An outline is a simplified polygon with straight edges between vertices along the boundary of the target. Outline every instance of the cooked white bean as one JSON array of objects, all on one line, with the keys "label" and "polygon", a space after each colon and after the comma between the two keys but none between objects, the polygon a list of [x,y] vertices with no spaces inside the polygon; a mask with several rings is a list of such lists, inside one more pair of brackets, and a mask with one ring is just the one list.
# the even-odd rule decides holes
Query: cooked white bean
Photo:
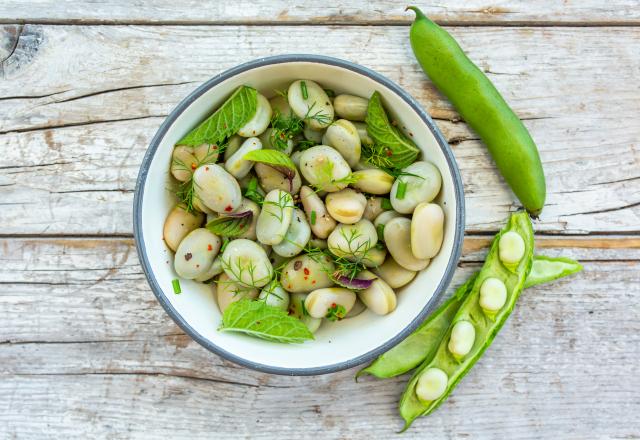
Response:
[{"label": "cooked white bean", "polygon": [[420,259],[415,257],[411,250],[411,220],[403,217],[399,217],[391,220],[384,226],[384,240],[389,252],[397,263],[406,269],[414,271],[420,271],[428,266],[430,259]]},{"label": "cooked white bean", "polygon": [[198,162],[199,165],[216,163],[219,155],[219,146],[214,144],[208,144],[204,143],[194,148],[193,151],[194,156]]},{"label": "cooked white bean", "polygon": [[291,194],[285,191],[274,189],[265,196],[260,215],[259,214],[256,230],[258,240],[262,243],[272,245],[280,243],[284,238],[293,216],[294,203]]},{"label": "cooked white bean", "polygon": [[415,277],[417,273],[416,271],[408,270],[401,266],[390,256],[388,256],[382,265],[374,269],[372,271],[389,284],[394,289],[402,287],[412,281]]},{"label": "cooked white bean", "polygon": [[333,104],[335,109],[335,113],[342,118],[354,121],[364,121],[367,114],[368,100],[364,98],[357,96],[345,94],[340,94],[335,97]]},{"label": "cooked white bean", "polygon": [[267,128],[259,137],[262,143],[264,149],[275,149],[284,153],[290,155],[293,150],[294,146],[294,139],[287,139],[287,147],[283,150],[278,149],[274,146],[272,137],[273,133],[273,128]]},{"label": "cooked white bean", "polygon": [[326,145],[318,145],[303,151],[300,161],[301,166],[300,169],[306,180],[311,184],[328,192],[334,192],[345,188],[348,183],[343,181],[351,174],[351,170],[348,164],[338,151]]},{"label": "cooked white bean", "polygon": [[273,245],[272,248],[275,253],[285,257],[292,257],[299,254],[309,241],[311,234],[311,230],[303,211],[295,207],[291,223],[282,242]]},{"label": "cooked white bean", "polygon": [[355,317],[359,315],[367,309],[367,308],[363,302],[357,297],[356,296],[356,300],[351,310],[345,315],[344,319],[354,318]]},{"label": "cooked white bean", "polygon": [[411,247],[413,255],[422,259],[435,257],[438,253],[442,245],[444,234],[444,213],[441,207],[437,204],[424,202],[419,204],[415,209],[412,217],[411,226]]},{"label": "cooked white bean", "polygon": [[366,123],[362,122],[353,122],[354,126],[355,126],[359,136],[362,145],[370,146],[374,144],[373,140],[368,133]]},{"label": "cooked white bean", "polygon": [[303,254],[292,259],[282,268],[281,283],[284,289],[290,292],[297,293],[304,293],[319,288],[331,287],[334,283],[330,278],[335,269],[333,262],[328,256],[322,255],[313,258],[309,255]]},{"label": "cooked white bean", "polygon": [[262,289],[258,297],[259,299],[263,300],[266,304],[270,306],[279,308],[283,310],[288,310],[290,302],[290,298],[289,293],[284,290],[278,283],[271,283]]},{"label": "cooked white bean", "polygon": [[335,255],[339,257],[344,257],[348,259],[362,259],[377,243],[378,239],[376,230],[373,224],[366,219],[362,219],[353,225],[339,224],[333,232],[328,236],[328,249]]},{"label": "cooked white bean", "polygon": [[238,151],[244,142],[244,138],[238,135],[234,135],[229,138],[224,153],[224,160],[227,161],[234,154]]},{"label": "cooked white bean", "polygon": [[194,209],[199,212],[209,215],[217,214],[203,203],[198,196],[197,192],[194,192],[192,203]]},{"label": "cooked white bean", "polygon": [[372,169],[376,169],[378,168],[366,161],[361,159],[353,168],[353,170],[358,171],[368,170]]},{"label": "cooked white bean", "polygon": [[270,99],[269,103],[272,109],[272,111],[275,115],[276,109],[279,113],[279,114],[286,118],[293,114],[293,113],[289,105],[288,100],[284,96],[280,95],[276,95],[276,96]]},{"label": "cooked white bean", "polygon": [[218,164],[208,164],[197,168],[193,175],[195,190],[195,194],[206,207],[218,213],[228,213],[238,208],[242,200],[242,196],[239,184],[234,177]]},{"label": "cooked white bean", "polygon": [[302,186],[300,190],[300,197],[311,229],[317,238],[326,239],[335,228],[337,224],[336,222],[328,213],[324,203],[320,197],[313,190],[307,186]]},{"label": "cooked white bean", "polygon": [[254,164],[253,161],[244,159],[245,155],[250,152],[262,149],[262,142],[256,137],[250,137],[245,140],[242,145],[225,163],[225,169],[233,176],[238,179],[245,177],[251,170]]},{"label": "cooked white bean", "polygon": [[322,140],[322,144],[330,146],[337,150],[343,157],[351,167],[355,166],[360,159],[361,153],[361,143],[355,126],[349,121],[345,119],[341,119],[334,122],[327,128]]},{"label": "cooked white bean", "polygon": [[[343,318],[354,306],[356,299],[355,293],[345,288],[323,288],[312,291],[305,299],[304,305],[310,316],[317,318],[327,317],[333,314],[339,319]],[[340,314],[339,307],[345,308]]]},{"label": "cooked white bean", "polygon": [[325,239],[321,239],[313,236],[312,237],[309,241],[309,245],[313,248],[323,249],[327,249],[328,247],[327,242]]},{"label": "cooked white bean", "polygon": [[217,256],[207,271],[202,274],[193,280],[200,282],[204,282],[209,280],[223,272],[220,256]]},{"label": "cooked white bean", "polygon": [[228,243],[222,255],[222,263],[224,271],[231,279],[244,285],[250,287],[261,287],[267,284],[271,280],[273,272],[273,268],[266,252],[260,245],[253,241],[245,239],[236,239]]},{"label": "cooked white bean", "polygon": [[364,195],[350,188],[346,188],[337,192],[329,193],[325,200],[326,207],[330,215],[338,222],[346,224],[354,224],[362,218],[364,211],[366,207],[367,201]]},{"label": "cooked white bean", "polygon": [[[379,238],[384,241],[383,231],[386,224],[391,220],[399,217],[403,217],[402,215],[392,210],[388,210],[390,211],[385,211],[378,215],[374,221],[374,225],[379,233]],[[380,234],[382,234],[382,237],[380,237]]]},{"label": "cooked white bean", "polygon": [[[440,190],[442,181],[441,175],[437,167],[430,162],[423,161],[419,161],[410,165],[401,171],[414,175],[401,175],[394,183],[391,190],[391,203],[394,209],[400,213],[407,214],[412,213],[415,208],[419,203],[426,202],[431,202],[438,194]],[[406,186],[406,191],[401,199],[397,198],[398,192],[398,187],[403,181]]]},{"label": "cooked white bean", "polygon": [[394,181],[394,177],[382,170],[378,169],[365,169],[367,170],[354,171],[353,176],[357,179],[351,186],[364,192],[376,195],[381,195],[388,194],[391,190]]},{"label": "cooked white bean", "polygon": [[190,232],[180,243],[176,251],[174,261],[174,269],[179,276],[186,279],[194,279],[206,273],[210,268],[221,247],[221,239],[216,235],[205,228],[199,228]]},{"label": "cooked white bean", "polygon": [[460,359],[467,355],[471,350],[474,344],[475,338],[475,327],[468,321],[464,320],[460,320],[453,325],[448,345],[448,349],[453,356],[457,359]]},{"label": "cooked white bean", "polygon": [[362,262],[366,267],[373,268],[377,267],[383,264],[387,255],[387,251],[385,247],[379,248],[377,245],[368,251],[366,255],[362,260]]},{"label": "cooked white bean", "polygon": [[288,90],[287,96],[290,107],[299,118],[308,120],[309,125],[314,129],[318,130],[326,127],[333,121],[334,115],[334,109],[326,93],[320,85],[310,80],[297,80],[292,83]]},{"label": "cooked white bean", "polygon": [[297,318],[306,325],[310,332],[315,333],[318,329],[322,322],[322,318],[315,318],[308,315],[304,313],[304,302],[308,294],[302,293],[293,293],[289,296],[291,296],[289,311],[289,314]]},{"label": "cooked white bean", "polygon": [[184,205],[178,204],[172,209],[167,217],[166,217],[163,229],[163,237],[165,242],[170,249],[175,252],[183,238],[191,232],[202,225],[204,218],[204,214],[195,211],[189,212],[186,211]]},{"label": "cooked white bean", "polygon": [[254,288],[248,288],[232,280],[226,273],[221,273],[214,284],[212,284],[212,288],[216,297],[219,308],[222,314],[231,303],[239,301],[245,298],[254,299],[258,297],[258,290]]},{"label": "cooked white bean", "polygon": [[264,191],[269,192],[275,190],[281,190],[286,191],[292,194],[297,194],[299,191],[302,184],[300,174],[297,170],[292,181],[291,182],[280,172],[266,164],[260,163],[256,163],[254,169],[259,180],[260,186]]},{"label": "cooked white bean", "polygon": [[297,168],[299,169],[300,165],[300,160],[302,153],[302,151],[296,151],[290,156],[296,167]]},{"label": "cooked white bean", "polygon": [[253,213],[252,221],[248,229],[238,237],[252,240],[256,240],[257,236],[256,233],[257,221],[261,210],[259,205],[251,200],[246,198],[243,198],[240,206],[236,210],[235,212],[240,213],[250,211]]},{"label": "cooked white bean", "polygon": [[416,395],[420,401],[427,403],[440,398],[446,391],[448,384],[448,375],[441,369],[432,367],[427,369],[421,373],[416,386]]},{"label": "cooked white bean", "polygon": [[385,315],[395,310],[397,303],[396,295],[392,288],[382,279],[376,277],[371,271],[363,271],[358,274],[358,278],[370,279],[374,279],[373,283],[367,288],[358,292],[358,297],[370,310],[379,315]]},{"label": "cooked white bean", "polygon": [[303,131],[304,138],[317,144],[320,144],[324,135],[325,129],[317,130],[313,128],[307,123],[305,123]]},{"label": "cooked white bean", "polygon": [[180,182],[185,182],[191,178],[193,172],[198,165],[198,162],[194,155],[193,148],[189,146],[179,145],[173,149],[172,158],[170,169],[171,174]]},{"label": "cooked white bean", "polygon": [[384,198],[378,197],[371,197],[367,199],[367,203],[362,217],[373,222],[381,213],[385,211],[382,205]]},{"label": "cooked white bean", "polygon": [[499,242],[499,258],[503,263],[511,265],[519,263],[525,253],[525,244],[523,239],[516,231],[508,231],[501,236]]},{"label": "cooked white bean", "polygon": [[480,294],[479,303],[482,309],[489,312],[497,312],[505,305],[507,298],[507,288],[503,281],[497,278],[491,277],[484,280],[480,288]]},{"label": "cooked white bean", "polygon": [[255,115],[242,127],[238,130],[237,134],[244,137],[250,137],[257,136],[264,132],[270,123],[272,114],[272,110],[269,102],[262,94],[258,93],[257,96],[257,106]]}]

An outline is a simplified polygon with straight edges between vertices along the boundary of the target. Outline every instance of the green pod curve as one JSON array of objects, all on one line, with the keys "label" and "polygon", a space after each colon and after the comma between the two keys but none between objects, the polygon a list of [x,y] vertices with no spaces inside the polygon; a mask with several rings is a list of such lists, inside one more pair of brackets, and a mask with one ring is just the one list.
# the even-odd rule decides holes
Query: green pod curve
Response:
[{"label": "green pod curve", "polygon": [[[456,313],[469,292],[478,273],[476,272],[462,285],[455,291],[454,295],[445,302],[435,311],[408,337],[390,350],[380,356],[367,367],[359,371],[356,375],[356,379],[362,375],[369,374],[379,378],[387,378],[399,376],[415,368],[427,359],[431,359],[442,340]],[[582,270],[582,266],[576,261],[565,257],[534,256],[532,268],[525,282],[525,288],[545,283],[574,274]]]},{"label": "green pod curve", "polygon": [[527,210],[534,216],[538,216],[543,208],[546,195],[546,187],[544,174],[538,150],[526,127],[509,106],[486,75],[469,59],[451,35],[424,15],[417,7],[408,7],[416,13],[416,18],[410,29],[410,40],[413,51],[422,68],[436,86],[451,102],[464,119],[478,134],[487,147],[497,166],[506,181]]},{"label": "green pod curve", "polygon": [[[525,281],[532,267],[534,243],[533,231],[530,219],[526,212],[512,214],[506,227],[495,237],[483,266],[466,298],[458,310],[432,358],[426,360],[415,372],[404,391],[399,404],[399,412],[405,421],[404,432],[416,418],[430,414],[445,400],[459,382],[473,366],[492,342],[512,311],[519,296],[524,287]],[[504,281],[507,288],[507,299],[503,307],[490,320],[484,313],[479,304],[480,288],[486,278],[497,277]],[[416,387],[422,372],[429,368],[438,368],[446,373],[448,380],[446,389],[441,396],[429,402],[421,402],[416,395]],[[508,231],[515,231],[521,235],[525,243],[525,254],[513,272],[507,269],[500,260],[498,254],[498,244],[501,236]],[[475,338],[472,349],[461,359],[457,359],[449,352],[448,345],[451,332],[456,323],[463,320],[473,322],[475,330]]]}]

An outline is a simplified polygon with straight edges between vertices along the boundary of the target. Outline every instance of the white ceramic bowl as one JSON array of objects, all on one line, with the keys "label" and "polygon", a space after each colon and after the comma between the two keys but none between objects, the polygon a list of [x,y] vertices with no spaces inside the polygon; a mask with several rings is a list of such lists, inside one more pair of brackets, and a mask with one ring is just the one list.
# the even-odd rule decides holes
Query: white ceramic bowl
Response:
[{"label": "white ceramic bowl", "polygon": [[[141,166],[134,199],[134,231],[139,258],[151,288],[166,311],[183,330],[204,347],[234,362],[264,372],[293,375],[310,375],[328,373],[352,367],[371,360],[402,340],[424,320],[448,285],[460,256],[464,230],[464,199],[461,179],[452,152],[435,124],[414,99],[390,80],[364,67],[334,58],[312,55],[284,55],[255,60],[241,65],[216,76],[205,83],[183,100],[164,122],[153,139]],[[182,293],[177,296],[172,290],[172,280],[178,277],[173,269],[173,255],[162,240],[163,221],[176,201],[169,189],[172,185],[168,170],[174,143],[210,114],[240,85],[250,85],[269,97],[272,90],[282,89],[295,79],[311,79],[339,93],[344,92],[367,97],[377,90],[381,93],[387,110],[413,134],[413,139],[423,152],[423,156],[437,165],[444,181],[438,200],[445,212],[446,218],[444,242],[439,255],[407,286],[398,292],[398,306],[394,312],[382,317],[366,311],[356,317],[333,323],[324,322],[312,341],[301,344],[278,344],[237,334],[216,331],[222,318],[209,285],[181,279]]]}]

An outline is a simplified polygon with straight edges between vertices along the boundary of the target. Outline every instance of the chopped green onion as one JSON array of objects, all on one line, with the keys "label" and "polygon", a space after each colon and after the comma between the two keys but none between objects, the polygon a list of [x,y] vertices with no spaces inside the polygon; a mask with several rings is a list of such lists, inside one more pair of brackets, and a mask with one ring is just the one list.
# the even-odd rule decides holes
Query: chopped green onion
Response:
[{"label": "chopped green onion", "polygon": [[336,95],[335,91],[331,89],[324,89],[324,90],[328,97],[335,97]]},{"label": "chopped green onion", "polygon": [[383,198],[381,202],[381,206],[383,210],[391,210],[392,208],[392,206],[390,200],[386,198]]},{"label": "chopped green onion", "polygon": [[173,279],[172,282],[173,290],[175,294],[180,294],[181,292],[181,288],[179,279]]},{"label": "chopped green onion", "polygon": [[399,182],[396,193],[396,198],[400,200],[404,199],[406,192],[407,187],[407,183],[403,181],[399,181]]},{"label": "chopped green onion", "polygon": [[310,221],[311,225],[315,225],[316,221],[316,215],[317,215],[315,210],[312,210],[310,216]]},{"label": "chopped green onion", "polygon": [[308,93],[305,80],[300,82],[302,83],[300,83],[302,95],[304,100],[308,99]]},{"label": "chopped green onion", "polygon": [[377,235],[379,240],[382,241],[384,241],[384,231],[385,225],[383,224],[379,224],[376,228]]}]

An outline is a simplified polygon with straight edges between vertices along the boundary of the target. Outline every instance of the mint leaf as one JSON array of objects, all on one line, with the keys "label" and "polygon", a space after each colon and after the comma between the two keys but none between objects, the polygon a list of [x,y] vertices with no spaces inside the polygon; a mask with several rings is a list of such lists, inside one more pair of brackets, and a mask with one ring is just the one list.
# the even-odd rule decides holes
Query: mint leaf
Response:
[{"label": "mint leaf", "polygon": [[218,330],[244,333],[256,337],[280,343],[301,343],[307,340],[314,339],[313,335],[301,321],[289,315],[284,311],[278,308],[270,306],[261,301],[255,301],[243,299],[228,306],[223,315],[222,324]]},{"label": "mint leaf", "polygon": [[255,115],[257,107],[257,91],[251,87],[245,86],[240,86],[223,104],[220,108],[178,142],[176,145],[188,145],[197,146],[204,143],[215,144],[220,144],[227,138],[234,134],[241,128]]},{"label": "mint leaf", "polygon": [[367,110],[367,115],[365,121],[367,125],[367,131],[374,141],[383,148],[388,148],[391,154],[387,154],[387,159],[397,168],[403,168],[414,162],[417,158],[420,152],[419,148],[397,128],[391,124],[385,111],[382,105],[380,93],[376,91],[370,98]]},{"label": "mint leaf", "polygon": [[246,212],[228,214],[219,217],[207,223],[206,228],[214,234],[225,237],[237,237],[243,234],[251,225],[253,218],[253,211],[244,211]]},{"label": "mint leaf", "polygon": [[266,164],[285,174],[281,169],[291,170],[294,174],[296,170],[295,165],[289,156],[282,152],[277,150],[265,149],[251,151],[243,156],[243,159]]}]

